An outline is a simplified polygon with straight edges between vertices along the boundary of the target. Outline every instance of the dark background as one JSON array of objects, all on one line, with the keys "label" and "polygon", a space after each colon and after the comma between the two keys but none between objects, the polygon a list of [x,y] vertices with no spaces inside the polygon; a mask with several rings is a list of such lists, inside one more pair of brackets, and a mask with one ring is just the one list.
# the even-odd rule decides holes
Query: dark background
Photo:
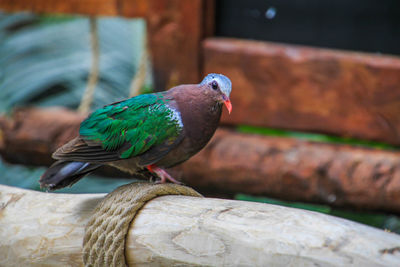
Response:
[{"label": "dark background", "polygon": [[221,0],[217,1],[216,19],[216,36],[233,37],[288,43],[349,50],[400,55],[400,0],[340,0],[332,1],[310,0],[249,0],[243,1]]}]

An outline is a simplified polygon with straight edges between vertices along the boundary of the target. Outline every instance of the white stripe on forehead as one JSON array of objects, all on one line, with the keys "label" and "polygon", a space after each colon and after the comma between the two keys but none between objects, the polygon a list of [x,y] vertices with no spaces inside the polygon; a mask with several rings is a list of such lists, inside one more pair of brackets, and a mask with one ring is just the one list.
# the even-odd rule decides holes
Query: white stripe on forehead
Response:
[{"label": "white stripe on forehead", "polygon": [[227,96],[229,97],[231,90],[232,84],[229,78],[221,74],[219,74],[211,73],[206,76],[201,83],[201,85],[204,85],[209,83],[213,81],[214,79],[218,84],[219,86],[221,91]]}]

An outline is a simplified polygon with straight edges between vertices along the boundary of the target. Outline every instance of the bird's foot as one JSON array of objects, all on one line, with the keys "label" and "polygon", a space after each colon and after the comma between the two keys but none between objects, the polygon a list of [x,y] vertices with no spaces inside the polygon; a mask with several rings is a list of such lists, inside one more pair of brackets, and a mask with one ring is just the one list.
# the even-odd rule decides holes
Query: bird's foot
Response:
[{"label": "bird's foot", "polygon": [[149,179],[149,182],[154,183],[152,182],[156,182],[156,178],[157,179],[154,175],[151,175]]},{"label": "bird's foot", "polygon": [[169,181],[176,184],[183,184],[172,177],[172,176],[168,174],[165,170],[154,165],[149,165],[147,166],[146,166],[149,171],[156,174],[156,175],[161,179],[155,182],[158,184],[162,184],[167,182],[168,181]]}]

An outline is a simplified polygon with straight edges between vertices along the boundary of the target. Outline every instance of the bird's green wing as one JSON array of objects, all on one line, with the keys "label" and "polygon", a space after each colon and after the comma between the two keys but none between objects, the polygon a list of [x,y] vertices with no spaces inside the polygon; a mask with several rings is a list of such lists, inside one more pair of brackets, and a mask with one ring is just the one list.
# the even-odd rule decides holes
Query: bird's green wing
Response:
[{"label": "bird's green wing", "polygon": [[59,159],[79,160],[93,162],[104,162],[129,158],[141,155],[147,151],[161,146],[166,153],[179,142],[181,138],[183,125],[180,117],[180,113],[167,103],[173,100],[166,97],[164,93],[150,94],[142,95],[106,106],[94,112],[85,120],[81,123],[80,132],[80,137],[83,142],[78,142],[69,149],[63,151],[64,157],[59,155]]}]

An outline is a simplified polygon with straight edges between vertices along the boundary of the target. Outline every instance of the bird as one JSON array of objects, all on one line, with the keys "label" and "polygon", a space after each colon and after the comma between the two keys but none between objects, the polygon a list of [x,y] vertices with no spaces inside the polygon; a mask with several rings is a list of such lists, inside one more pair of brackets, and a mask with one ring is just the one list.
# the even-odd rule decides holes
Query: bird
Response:
[{"label": "bird", "polygon": [[218,127],[223,107],[225,105],[230,115],[232,108],[230,97],[232,86],[230,79],[222,74],[210,73],[198,84],[185,84],[174,87],[166,91],[140,95],[107,105],[94,111],[80,124],[79,135],[55,151],[52,156],[56,161],[43,174],[39,179],[40,187],[49,190],[56,190],[64,187],[71,186],[83,177],[104,165],[109,165],[131,174],[148,171],[160,179],[156,183],[180,183],[165,170],[187,160],[201,150],[209,141]]}]

